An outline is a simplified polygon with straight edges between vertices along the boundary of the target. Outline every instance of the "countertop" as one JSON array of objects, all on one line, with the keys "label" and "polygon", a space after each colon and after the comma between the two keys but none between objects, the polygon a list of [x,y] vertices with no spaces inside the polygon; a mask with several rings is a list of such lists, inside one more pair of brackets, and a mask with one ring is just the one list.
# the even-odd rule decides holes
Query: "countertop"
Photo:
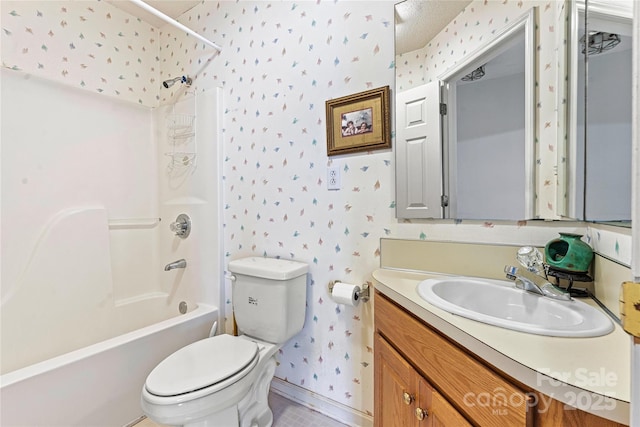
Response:
[{"label": "countertop", "polygon": [[[429,278],[447,276],[439,273],[419,272],[382,268],[374,271],[375,289],[459,344],[516,380],[544,394],[569,405],[605,418],[629,425],[630,379],[630,338],[616,322],[614,331],[604,336],[589,338],[573,338],[551,337],[520,332],[494,326],[457,316],[431,305],[419,296],[416,289],[420,282]],[[592,299],[579,300],[600,309]],[[544,408],[544,401],[538,403],[538,408]]]}]

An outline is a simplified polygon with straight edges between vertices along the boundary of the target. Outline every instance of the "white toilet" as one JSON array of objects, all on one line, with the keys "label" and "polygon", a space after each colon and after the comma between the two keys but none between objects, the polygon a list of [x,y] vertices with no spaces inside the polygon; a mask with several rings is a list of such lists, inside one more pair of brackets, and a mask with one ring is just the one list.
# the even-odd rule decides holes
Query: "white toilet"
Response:
[{"label": "white toilet", "polygon": [[257,257],[252,257],[230,261],[228,270],[234,274],[232,289],[234,313],[241,336],[220,335],[198,341],[175,352],[160,363],[148,376],[142,391],[141,403],[144,413],[155,422],[172,426],[268,427],[272,425],[273,417],[267,401],[270,384],[276,368],[275,355],[280,347],[301,330],[304,324],[306,309],[306,282],[307,264],[286,260]]}]

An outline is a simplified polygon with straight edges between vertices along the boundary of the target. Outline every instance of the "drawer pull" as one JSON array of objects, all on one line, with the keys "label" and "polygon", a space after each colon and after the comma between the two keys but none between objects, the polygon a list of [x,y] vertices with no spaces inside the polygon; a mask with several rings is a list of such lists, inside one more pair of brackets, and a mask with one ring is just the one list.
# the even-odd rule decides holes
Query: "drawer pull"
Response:
[{"label": "drawer pull", "polygon": [[415,415],[417,419],[417,420],[422,421],[424,418],[428,416],[428,415],[427,411],[422,409],[423,408],[418,407],[415,411]]},{"label": "drawer pull", "polygon": [[412,405],[410,404],[414,401],[414,397],[408,393],[404,391],[403,396],[403,400],[406,405]]}]

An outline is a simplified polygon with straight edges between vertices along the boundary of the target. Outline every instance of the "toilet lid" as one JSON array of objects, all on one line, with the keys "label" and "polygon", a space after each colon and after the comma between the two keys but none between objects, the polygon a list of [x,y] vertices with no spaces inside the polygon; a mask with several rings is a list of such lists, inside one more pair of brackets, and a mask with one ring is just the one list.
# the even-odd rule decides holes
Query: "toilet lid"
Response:
[{"label": "toilet lid", "polygon": [[174,396],[205,388],[231,377],[249,365],[258,355],[258,345],[254,342],[241,338],[228,335],[220,335],[195,342],[177,351],[165,359],[154,368],[147,378],[145,386],[150,393],[159,396]]}]

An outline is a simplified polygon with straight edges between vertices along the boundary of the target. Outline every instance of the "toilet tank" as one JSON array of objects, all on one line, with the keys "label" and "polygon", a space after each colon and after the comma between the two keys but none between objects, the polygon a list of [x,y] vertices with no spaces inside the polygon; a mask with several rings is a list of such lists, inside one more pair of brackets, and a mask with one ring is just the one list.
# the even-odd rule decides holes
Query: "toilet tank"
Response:
[{"label": "toilet tank", "polygon": [[284,343],[300,331],[304,324],[306,309],[306,286],[308,265],[297,261],[260,257],[251,257],[229,261],[228,269],[236,277],[232,284],[233,305],[235,318],[239,331],[245,335],[272,343]]}]

